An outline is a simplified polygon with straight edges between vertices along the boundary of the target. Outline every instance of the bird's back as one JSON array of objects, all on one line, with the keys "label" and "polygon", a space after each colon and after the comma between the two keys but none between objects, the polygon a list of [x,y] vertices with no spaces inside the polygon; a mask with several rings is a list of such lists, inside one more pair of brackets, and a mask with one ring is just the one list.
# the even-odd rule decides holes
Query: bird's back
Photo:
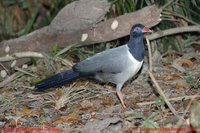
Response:
[{"label": "bird's back", "polygon": [[127,45],[124,45],[119,47],[107,50],[99,53],[93,56],[86,59],[87,60],[82,61],[74,66],[73,68],[75,71],[84,72],[93,72],[93,73],[97,72],[114,73],[118,73],[122,72],[125,68],[127,66],[123,65],[127,63],[127,59],[126,53],[128,49]]}]

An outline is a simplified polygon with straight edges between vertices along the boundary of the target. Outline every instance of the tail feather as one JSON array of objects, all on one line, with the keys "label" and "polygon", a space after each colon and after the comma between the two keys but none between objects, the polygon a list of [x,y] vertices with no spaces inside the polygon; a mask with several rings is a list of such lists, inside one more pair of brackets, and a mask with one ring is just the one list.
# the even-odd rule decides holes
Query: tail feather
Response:
[{"label": "tail feather", "polygon": [[36,90],[40,90],[39,91],[47,89],[52,87],[56,87],[61,86],[70,82],[73,80],[74,80],[80,77],[80,76],[79,72],[76,72],[71,69],[71,70],[59,73],[48,78],[35,85]]}]

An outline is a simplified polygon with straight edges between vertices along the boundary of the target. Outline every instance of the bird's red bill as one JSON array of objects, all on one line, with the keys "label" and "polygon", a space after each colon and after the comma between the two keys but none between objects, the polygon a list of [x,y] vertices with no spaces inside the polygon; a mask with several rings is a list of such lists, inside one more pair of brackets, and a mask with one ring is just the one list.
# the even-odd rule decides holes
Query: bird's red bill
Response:
[{"label": "bird's red bill", "polygon": [[145,27],[144,27],[142,31],[143,32],[152,32],[149,28]]}]

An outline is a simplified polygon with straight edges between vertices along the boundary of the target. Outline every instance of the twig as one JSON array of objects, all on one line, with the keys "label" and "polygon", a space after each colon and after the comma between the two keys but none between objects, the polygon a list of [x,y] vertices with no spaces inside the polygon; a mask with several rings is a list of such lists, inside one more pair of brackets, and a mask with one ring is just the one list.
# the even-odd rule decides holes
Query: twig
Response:
[{"label": "twig", "polygon": [[162,21],[166,20],[164,21],[170,21],[179,22],[181,21],[169,18],[162,18]]},{"label": "twig", "polygon": [[68,67],[72,67],[73,65],[73,63],[66,59],[65,59],[58,57],[53,57],[52,59],[55,61],[59,61],[64,65]]},{"label": "twig", "polygon": [[163,57],[167,55],[172,54],[183,55],[183,53],[175,51],[176,50],[169,49],[169,50],[161,55],[161,57]]},{"label": "twig", "polygon": [[166,30],[157,32],[150,35],[145,36],[148,37],[149,40],[154,40],[162,37],[165,36],[176,34],[186,32],[200,32],[200,26],[198,25],[194,25],[196,26],[191,26],[179,27]]},{"label": "twig", "polygon": [[33,86],[29,87],[31,86],[26,86],[22,85],[24,86],[19,86],[26,89],[34,90],[34,87]]},{"label": "twig", "polygon": [[148,36],[146,39],[149,53],[149,75],[153,83],[155,84],[157,91],[160,95],[161,96],[162,96],[165,102],[168,106],[172,113],[177,117],[182,120],[185,120],[183,118],[178,115],[176,111],[171,104],[168,99],[165,95],[164,93],[157,82],[152,73],[152,57],[150,44]]},{"label": "twig", "polygon": [[[200,98],[200,95],[194,95],[190,96],[184,96],[167,99],[170,101],[175,101],[186,100],[191,99],[191,100],[195,98]],[[147,105],[156,104],[156,101],[152,101],[148,102],[145,102],[137,103],[138,106],[143,106]],[[187,111],[186,110],[186,112],[187,112]]]},{"label": "twig", "polygon": [[164,36],[186,32],[200,32],[200,26],[196,25],[198,26],[191,26],[181,27],[170,29],[169,30],[161,31],[151,34],[152,35],[147,35],[146,38],[148,48],[149,60],[149,75],[151,79],[155,85],[158,92],[164,99],[165,103],[167,104],[169,108],[175,116],[179,118],[179,120],[181,120],[185,121],[185,119],[184,118],[179,116],[176,111],[171,104],[168,99],[163,92],[161,88],[154,77],[152,73],[152,65],[153,67],[152,59],[151,48],[150,44],[150,40],[154,40],[160,38]]},{"label": "twig", "polygon": [[170,0],[172,1],[168,1],[165,5],[160,8],[161,12],[163,10],[173,2],[175,0]]},{"label": "twig", "polygon": [[1,82],[0,83],[0,88],[3,87],[17,78],[23,75],[22,73],[17,72],[13,74]]},{"label": "twig", "polygon": [[[178,17],[184,19],[186,21],[192,24],[194,24],[194,25],[198,25],[198,23],[193,21],[184,16],[181,15],[180,14],[177,14],[171,11],[168,11],[168,12],[162,12],[169,15],[168,15],[175,16],[175,17]],[[169,13],[168,13],[169,12]]]},{"label": "twig", "polygon": [[5,62],[15,60],[20,58],[35,57],[39,58],[43,58],[43,55],[41,53],[28,51],[29,52],[21,52],[15,53],[11,55],[3,56],[5,57],[0,57],[0,62]]},{"label": "twig", "polygon": [[66,52],[74,46],[76,44],[73,44],[69,45],[60,51],[54,56],[57,57],[61,55]]},{"label": "twig", "polygon": [[158,93],[162,96],[165,102],[168,106],[174,115],[177,116],[177,112],[176,111],[171,104],[168,99],[165,95],[161,88],[154,77],[152,73],[152,72],[149,71],[149,75],[151,79],[155,85]]},{"label": "twig", "polygon": [[35,75],[20,68],[16,67],[15,66],[15,70],[16,70],[22,73],[29,75],[33,77],[37,77],[35,78],[39,77]]},{"label": "twig", "polygon": [[149,71],[152,72],[152,65],[153,67],[152,60],[152,56],[150,43],[149,39],[150,41],[149,36],[146,36],[146,40],[148,49],[149,61]]},{"label": "twig", "polygon": [[9,73],[9,71],[1,62],[0,64],[4,70],[8,73]]},{"label": "twig", "polygon": [[[192,103],[195,99],[196,98],[200,97],[199,92],[198,94],[191,97],[190,100],[190,101],[187,106],[182,116],[183,119],[184,117],[190,108],[192,104]],[[182,121],[180,120],[179,120],[176,125],[179,125],[175,127],[177,127],[181,125],[182,125]],[[188,123],[187,123],[188,125],[190,124]]]}]

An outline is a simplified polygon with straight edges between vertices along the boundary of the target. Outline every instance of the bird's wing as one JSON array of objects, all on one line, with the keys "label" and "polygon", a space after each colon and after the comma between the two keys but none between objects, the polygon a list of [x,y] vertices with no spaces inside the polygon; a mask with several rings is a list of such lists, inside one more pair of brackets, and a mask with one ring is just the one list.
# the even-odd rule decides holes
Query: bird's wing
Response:
[{"label": "bird's wing", "polygon": [[125,46],[122,46],[115,48],[104,51],[84,60],[81,62],[75,65],[73,68],[75,71],[84,72],[90,72],[88,73],[96,72],[113,73],[119,73],[123,71],[127,66],[128,57],[127,55],[128,49],[127,45],[123,45]]}]

